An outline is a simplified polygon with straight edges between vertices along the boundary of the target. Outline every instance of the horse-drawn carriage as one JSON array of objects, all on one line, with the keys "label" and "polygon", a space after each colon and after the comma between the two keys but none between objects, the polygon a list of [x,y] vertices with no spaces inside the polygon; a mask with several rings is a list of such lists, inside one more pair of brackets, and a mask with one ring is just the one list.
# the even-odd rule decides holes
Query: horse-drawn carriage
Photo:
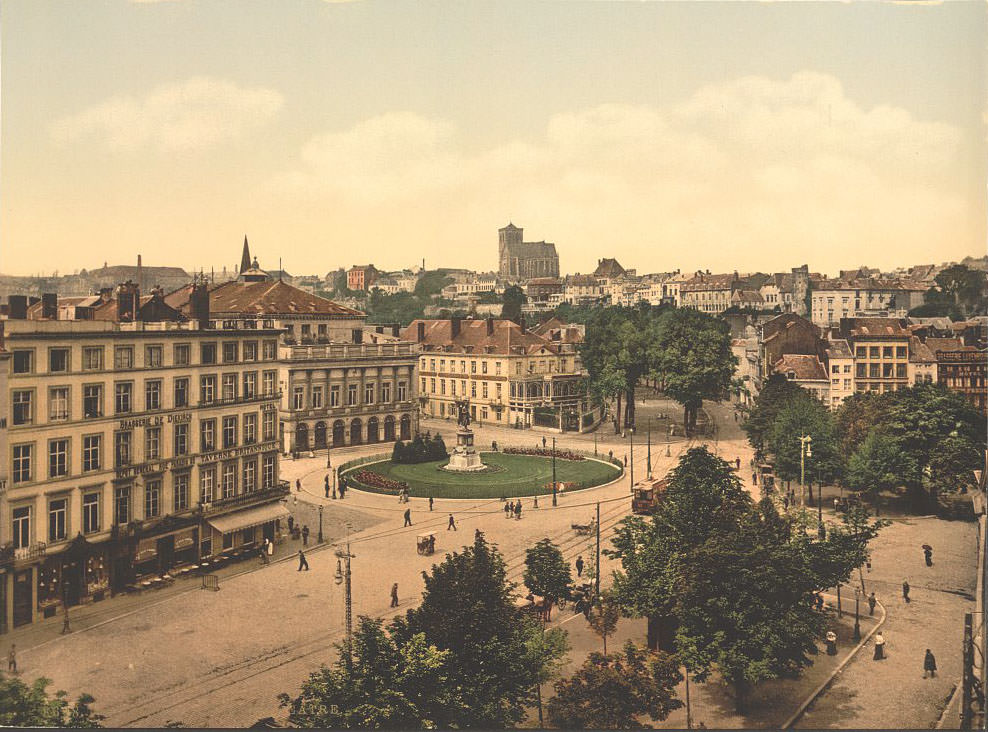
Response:
[{"label": "horse-drawn carriage", "polygon": [[571,529],[580,535],[590,535],[594,533],[596,529],[596,518],[591,518],[589,522],[584,524],[573,522],[571,524]]},{"label": "horse-drawn carriage", "polygon": [[435,551],[435,533],[429,533],[427,534],[421,534],[417,536],[417,553],[420,555],[432,555]]}]

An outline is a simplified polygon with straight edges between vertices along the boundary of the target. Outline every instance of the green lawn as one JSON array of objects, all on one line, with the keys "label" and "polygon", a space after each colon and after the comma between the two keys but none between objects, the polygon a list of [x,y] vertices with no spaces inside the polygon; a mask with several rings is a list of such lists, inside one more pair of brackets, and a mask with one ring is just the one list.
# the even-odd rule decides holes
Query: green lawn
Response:
[{"label": "green lawn", "polygon": [[[474,474],[446,472],[438,469],[446,460],[415,464],[397,465],[389,461],[361,466],[354,471],[367,470],[397,481],[403,481],[409,485],[410,494],[417,497],[456,498],[508,498],[546,493],[545,485],[552,482],[552,463],[551,458],[486,452],[481,455],[484,463],[502,468],[496,472]],[[574,482],[585,488],[609,482],[619,476],[620,468],[593,460],[573,461],[556,459],[556,476],[558,482]],[[360,486],[367,491],[374,488]]]}]

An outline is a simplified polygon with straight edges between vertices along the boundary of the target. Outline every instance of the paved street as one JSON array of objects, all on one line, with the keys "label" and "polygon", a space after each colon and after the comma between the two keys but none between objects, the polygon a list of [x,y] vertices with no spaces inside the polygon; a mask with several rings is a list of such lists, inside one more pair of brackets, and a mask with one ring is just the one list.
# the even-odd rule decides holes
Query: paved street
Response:
[{"label": "paved street", "polygon": [[[275,698],[280,691],[295,692],[311,670],[332,659],[343,628],[342,590],[332,581],[337,564],[329,546],[314,547],[321,503],[327,542],[341,539],[348,521],[352,527],[354,613],[388,617],[390,584],[398,581],[401,613],[418,600],[423,586],[421,573],[443,554],[470,542],[477,527],[504,552],[511,578],[520,583],[525,548],[547,535],[557,542],[568,559],[591,556],[592,538],[576,536],[569,523],[587,521],[600,501],[602,534],[606,541],[617,521],[630,511],[628,475],[611,485],[559,497],[558,508],[545,496],[536,511],[527,498],[522,521],[506,520],[498,500],[437,500],[431,514],[424,499],[411,499],[412,527],[402,528],[403,506],[393,497],[351,491],[343,502],[323,497],[324,456],[283,462],[282,477],[303,480],[303,493],[293,493],[288,506],[310,529],[309,572],[298,572],[291,546],[282,546],[283,561],[221,580],[221,591],[177,590],[151,605],[102,603],[100,623],[63,637],[52,622],[10,635],[20,648],[19,664],[26,678],[44,674],[71,694],[87,691],[97,697],[96,707],[114,726],[153,726],[176,720],[195,726],[242,726],[279,712]],[[872,700],[883,696],[903,720],[911,709],[920,726],[927,726],[933,704],[959,674],[959,614],[967,601],[947,591],[973,588],[973,527],[925,519],[898,522],[876,553],[873,573],[867,577],[890,607],[888,636],[891,660],[881,666],[881,674],[896,674],[878,687],[872,683],[871,661],[853,661],[836,687],[815,705],[806,725],[868,726],[869,715],[888,715]],[[717,448],[723,457],[748,463],[750,452],[726,405],[712,408],[721,426]],[[731,701],[714,684],[692,690],[709,726],[731,724]],[[540,433],[482,426],[477,429],[477,444],[534,444]],[[944,675],[921,687],[921,658],[925,642],[934,646]],[[679,438],[666,458],[664,446],[652,449],[653,470],[660,474],[672,465],[685,443]],[[895,599],[903,564],[909,565],[915,603],[900,608]],[[606,426],[598,433],[599,450],[622,456],[628,444]],[[415,551],[415,535],[427,530],[437,531],[437,558],[421,557]],[[334,451],[333,463],[383,450],[380,445]],[[593,435],[557,437],[558,446],[593,449]],[[935,568],[924,568],[919,544],[928,541],[937,548]],[[646,452],[637,435],[634,456],[636,477],[645,473]],[[623,621],[620,633],[643,640],[641,621]],[[563,626],[582,637],[588,633],[581,617]],[[669,404],[650,404],[639,416],[670,410]],[[459,532],[446,531],[448,512],[455,514]],[[447,423],[428,421],[422,428],[447,431]],[[585,654],[592,640],[573,644]],[[612,568],[602,559],[605,578]],[[109,617],[117,607],[121,618]]]}]

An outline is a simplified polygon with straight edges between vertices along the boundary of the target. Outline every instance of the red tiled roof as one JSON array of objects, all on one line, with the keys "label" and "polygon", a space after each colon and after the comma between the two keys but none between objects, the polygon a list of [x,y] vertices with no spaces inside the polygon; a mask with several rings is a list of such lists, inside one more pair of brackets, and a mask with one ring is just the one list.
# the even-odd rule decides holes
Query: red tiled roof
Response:
[{"label": "red tiled roof", "polygon": [[[345,307],[327,299],[306,292],[280,280],[271,280],[259,282],[249,282],[233,281],[214,286],[210,290],[210,314],[263,315],[317,315],[351,317],[364,317],[362,312]],[[165,296],[166,303],[187,313],[190,309],[191,284]]]},{"label": "red tiled roof", "polygon": [[[453,339],[452,332],[453,326],[451,320],[425,320],[419,319],[411,322],[401,333],[401,339],[419,343],[427,349],[444,350],[455,353],[486,353],[506,355],[520,355],[537,353],[543,349],[554,354],[558,352],[558,345],[529,330],[522,332],[519,325],[509,320],[493,320],[493,335],[488,335],[487,320],[475,319],[461,319],[459,334]],[[425,327],[424,340],[418,341],[418,323],[423,323]]]},{"label": "red tiled roof", "polygon": [[862,337],[873,336],[906,337],[910,336],[910,332],[903,320],[896,318],[849,318],[849,329],[852,336]]},{"label": "red tiled roof", "polygon": [[801,381],[829,381],[827,373],[819,358],[814,355],[792,354],[783,354],[773,367],[774,372],[788,376],[789,371],[794,373],[794,380]]}]

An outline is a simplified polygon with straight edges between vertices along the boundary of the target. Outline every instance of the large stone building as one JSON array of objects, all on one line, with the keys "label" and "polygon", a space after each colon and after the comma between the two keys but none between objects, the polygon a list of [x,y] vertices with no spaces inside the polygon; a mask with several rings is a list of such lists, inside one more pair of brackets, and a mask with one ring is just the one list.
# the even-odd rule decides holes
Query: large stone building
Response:
[{"label": "large stone building", "polygon": [[472,418],[479,422],[507,426],[528,427],[534,425],[562,431],[583,431],[599,420],[599,410],[594,408],[587,392],[587,378],[576,347],[583,338],[578,329],[570,328],[553,319],[539,327],[537,332],[508,320],[453,319],[449,320],[415,320],[402,333],[402,338],[417,343],[420,402],[423,413],[431,417],[455,418],[455,401],[462,399],[470,400]]},{"label": "large stone building", "polygon": [[543,277],[559,278],[559,258],[554,244],[543,241],[537,242],[523,242],[523,229],[510,224],[499,230],[499,274],[502,279],[509,281],[524,281],[532,278]]},{"label": "large stone building", "polygon": [[[242,320],[255,321],[279,331],[278,348],[278,382],[281,393],[279,443],[284,454],[407,438],[417,432],[417,411],[415,407],[415,357],[411,344],[394,338],[371,338],[365,314],[273,279],[259,267],[255,258],[249,268],[236,280],[209,289],[212,315],[217,322]],[[190,287],[168,294],[167,301],[185,312],[191,311]]]},{"label": "large stone building", "polygon": [[0,392],[5,407],[0,419],[0,586],[0,632],[56,613],[62,606],[99,601],[117,592],[161,583],[168,572],[278,537],[286,510],[279,502],[289,490],[279,479],[277,431],[278,392],[277,330],[260,320],[210,320],[208,287],[198,283],[192,294],[194,309],[188,318],[166,304],[159,291],[144,297],[131,283],[84,304],[47,296],[30,309],[23,297],[11,298],[9,318],[0,322]]}]

